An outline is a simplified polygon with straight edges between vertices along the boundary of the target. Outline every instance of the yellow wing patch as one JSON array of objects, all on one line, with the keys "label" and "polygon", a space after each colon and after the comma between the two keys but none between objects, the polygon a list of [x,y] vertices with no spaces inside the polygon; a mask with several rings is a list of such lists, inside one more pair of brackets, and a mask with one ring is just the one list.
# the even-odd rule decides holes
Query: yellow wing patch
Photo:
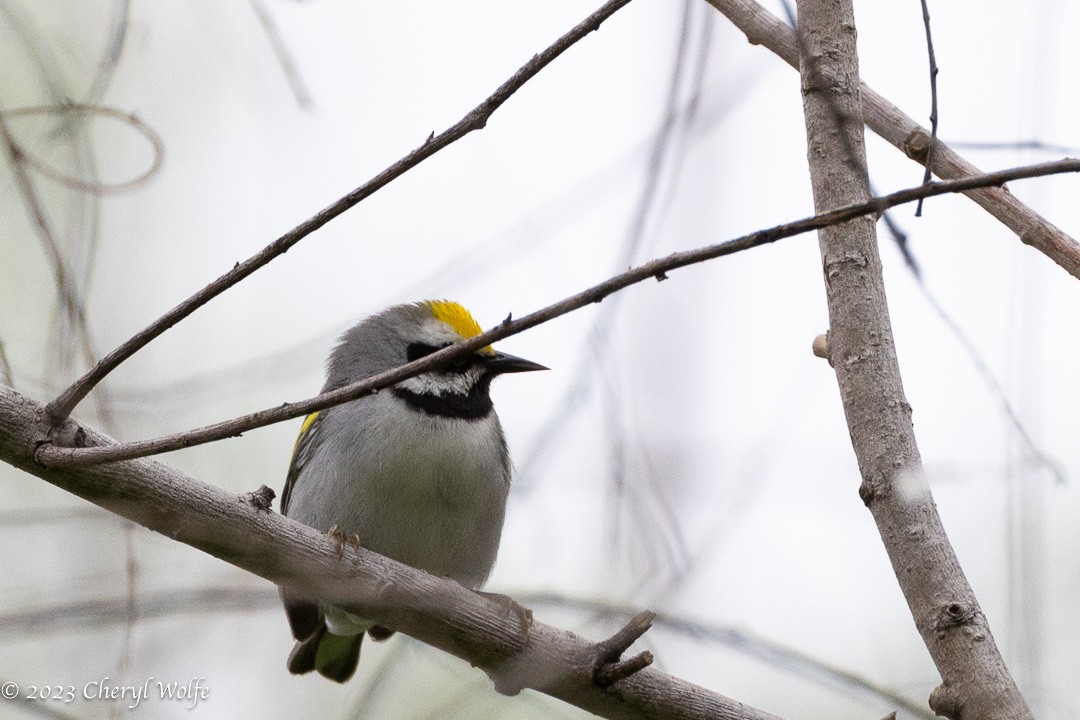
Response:
[{"label": "yellow wing patch", "polygon": [[302,424],[294,449],[294,454],[301,441],[319,416],[320,411],[316,411],[306,416]]},{"label": "yellow wing patch", "polygon": [[[445,300],[431,300],[420,303],[430,310],[435,318],[447,324],[458,334],[463,338],[474,337],[482,333],[482,328],[467,309],[457,302]],[[478,351],[489,355],[494,352],[491,346],[486,346]]]}]

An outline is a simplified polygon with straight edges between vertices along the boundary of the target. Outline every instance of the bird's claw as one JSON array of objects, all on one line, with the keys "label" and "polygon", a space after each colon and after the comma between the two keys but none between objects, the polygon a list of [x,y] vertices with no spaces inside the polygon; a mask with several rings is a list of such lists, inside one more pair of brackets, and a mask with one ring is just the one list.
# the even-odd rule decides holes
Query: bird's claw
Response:
[{"label": "bird's claw", "polygon": [[528,643],[529,633],[533,624],[533,613],[531,609],[523,606],[512,598],[504,594],[477,591],[478,594],[499,604],[504,608],[504,618],[512,612],[516,615],[522,629],[523,645]]},{"label": "bird's claw", "polygon": [[358,534],[348,534],[344,531],[335,522],[327,532],[327,535],[335,541],[337,545],[337,549],[336,556],[338,560],[342,559],[345,545],[349,545],[358,551],[361,547],[361,543]]}]

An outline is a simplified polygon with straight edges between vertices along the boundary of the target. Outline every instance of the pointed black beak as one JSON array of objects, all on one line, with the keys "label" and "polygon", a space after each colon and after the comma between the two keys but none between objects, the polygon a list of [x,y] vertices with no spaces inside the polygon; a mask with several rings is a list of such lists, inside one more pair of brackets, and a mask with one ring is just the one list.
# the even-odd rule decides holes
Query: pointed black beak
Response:
[{"label": "pointed black beak", "polygon": [[526,359],[505,353],[497,352],[485,360],[484,364],[494,374],[525,372],[543,370],[548,370],[549,368]]}]

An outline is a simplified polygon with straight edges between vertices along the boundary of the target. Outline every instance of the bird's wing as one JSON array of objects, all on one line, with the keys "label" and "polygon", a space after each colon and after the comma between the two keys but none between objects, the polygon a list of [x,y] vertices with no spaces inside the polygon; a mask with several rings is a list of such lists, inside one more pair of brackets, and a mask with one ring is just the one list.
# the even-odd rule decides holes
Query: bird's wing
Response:
[{"label": "bird's wing", "polygon": [[[281,505],[281,512],[287,516],[292,490],[300,480],[303,468],[317,450],[320,443],[320,426],[325,411],[317,411],[306,416],[296,442],[282,494]],[[294,637],[300,640],[312,637],[322,624],[322,614],[317,604],[309,601],[295,593],[281,588],[281,594]]]},{"label": "bird's wing", "polygon": [[323,615],[318,605],[282,588],[280,592],[292,633],[295,639],[302,641],[311,637],[324,626]]},{"label": "bird's wing", "polygon": [[298,481],[299,477],[304,466],[313,455],[320,443],[320,428],[325,411],[317,411],[306,416],[303,423],[295,445],[282,494],[280,507],[282,514],[287,515],[292,491]]}]

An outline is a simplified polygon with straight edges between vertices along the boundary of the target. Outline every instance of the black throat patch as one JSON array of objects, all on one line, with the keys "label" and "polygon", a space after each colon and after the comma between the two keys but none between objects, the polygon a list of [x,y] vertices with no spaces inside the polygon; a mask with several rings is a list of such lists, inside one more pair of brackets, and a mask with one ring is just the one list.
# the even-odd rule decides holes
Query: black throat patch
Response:
[{"label": "black throat patch", "polygon": [[392,393],[414,409],[429,415],[444,417],[450,417],[468,420],[477,420],[485,418],[492,412],[493,406],[489,393],[491,376],[483,376],[472,387],[466,395],[448,392],[441,395],[422,393],[399,387],[393,388]]}]

